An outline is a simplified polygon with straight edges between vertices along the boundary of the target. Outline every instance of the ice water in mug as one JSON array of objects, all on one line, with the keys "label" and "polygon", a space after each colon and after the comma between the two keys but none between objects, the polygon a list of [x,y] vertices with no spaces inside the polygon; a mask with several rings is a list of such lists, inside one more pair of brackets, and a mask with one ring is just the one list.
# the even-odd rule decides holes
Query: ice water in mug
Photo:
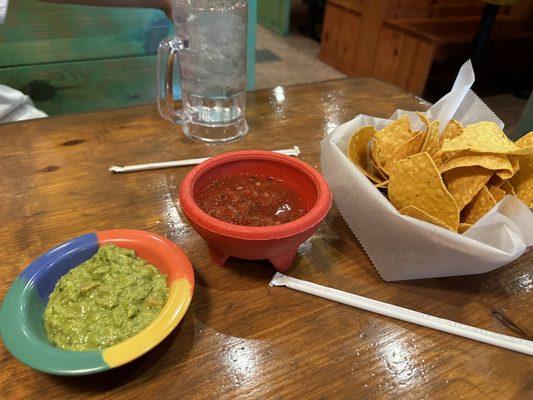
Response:
[{"label": "ice water in mug", "polygon": [[223,143],[232,142],[245,136],[248,130],[245,118],[246,60],[246,47],[248,14],[247,1],[233,0],[208,1],[204,0],[173,0],[174,23],[176,28],[176,38],[169,39],[161,44],[159,57],[160,67],[160,87],[163,80],[163,88],[169,90],[168,80],[172,81],[171,75],[173,68],[173,57],[177,57],[182,93],[183,110],[176,112],[168,99],[168,93],[159,96],[161,113],[166,118],[183,125],[184,133],[192,139],[213,143]]}]

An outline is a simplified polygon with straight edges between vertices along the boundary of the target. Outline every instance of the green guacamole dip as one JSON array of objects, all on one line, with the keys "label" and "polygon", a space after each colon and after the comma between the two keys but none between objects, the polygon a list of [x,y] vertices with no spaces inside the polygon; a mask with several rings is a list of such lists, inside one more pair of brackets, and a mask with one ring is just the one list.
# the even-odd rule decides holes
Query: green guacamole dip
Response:
[{"label": "green guacamole dip", "polygon": [[149,324],[158,314],[165,304],[168,294],[166,275],[162,274],[152,265],[137,257],[134,251],[111,245],[103,245],[93,257],[71,270],[59,280],[49,298],[44,314],[44,325],[49,341],[56,346],[67,350],[86,351],[109,347],[135,335]]}]

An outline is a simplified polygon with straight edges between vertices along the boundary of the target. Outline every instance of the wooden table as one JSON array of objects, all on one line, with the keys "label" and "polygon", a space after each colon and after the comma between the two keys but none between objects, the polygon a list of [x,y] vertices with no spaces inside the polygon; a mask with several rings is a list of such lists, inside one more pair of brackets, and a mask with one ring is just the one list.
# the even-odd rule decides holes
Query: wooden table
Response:
[{"label": "wooden table", "polygon": [[[423,110],[428,104],[387,84],[369,79],[351,79],[253,92],[247,96],[250,133],[242,142],[222,147],[209,147],[186,140],[178,128],[162,120],[153,105],[10,124],[0,127],[0,273],[0,298],[5,294],[12,281],[33,258],[54,245],[85,232],[120,227],[149,230],[169,237],[186,251],[195,268],[196,286],[192,304],[180,326],[160,345],[136,361],[115,370],[87,377],[59,377],[42,374],[19,363],[0,345],[0,398],[5,399],[98,397],[122,399],[189,398],[221,399],[412,398],[441,398],[524,399],[533,397],[533,359],[527,356],[373,314],[283,288],[267,287],[274,270],[265,263],[234,261],[224,268],[212,264],[205,244],[186,222],[177,202],[177,187],[190,168],[173,169],[118,175],[108,173],[108,166],[213,155],[236,149],[280,149],[299,145],[302,151],[301,159],[319,168],[319,141],[334,127],[361,112],[386,118],[397,108]],[[301,246],[290,275],[493,331],[526,338],[533,334],[533,258],[531,254],[501,269],[484,275],[392,283],[383,282],[334,207],[316,234]]]}]

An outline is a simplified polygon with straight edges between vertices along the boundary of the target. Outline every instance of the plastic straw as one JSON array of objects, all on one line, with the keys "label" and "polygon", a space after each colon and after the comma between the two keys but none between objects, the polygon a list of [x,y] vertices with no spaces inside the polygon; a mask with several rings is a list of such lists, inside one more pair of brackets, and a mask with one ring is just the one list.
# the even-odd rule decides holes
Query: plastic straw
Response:
[{"label": "plastic straw", "polygon": [[[111,166],[109,169],[110,172],[119,173],[133,172],[140,171],[158,169],[175,167],[197,165],[210,158],[206,157],[204,158],[199,158],[180,160],[175,161],[161,162],[142,164],[123,166]],[[290,156],[297,156],[300,154],[300,150],[298,146],[295,146],[291,149],[277,150],[273,151],[273,152]]]},{"label": "plastic straw", "polygon": [[533,355],[533,341],[530,341],[496,333],[456,322],[411,310],[360,296],[287,276],[280,273],[276,273],[270,282],[270,286],[283,286],[354,307],[408,322],[460,336],[529,355]]}]

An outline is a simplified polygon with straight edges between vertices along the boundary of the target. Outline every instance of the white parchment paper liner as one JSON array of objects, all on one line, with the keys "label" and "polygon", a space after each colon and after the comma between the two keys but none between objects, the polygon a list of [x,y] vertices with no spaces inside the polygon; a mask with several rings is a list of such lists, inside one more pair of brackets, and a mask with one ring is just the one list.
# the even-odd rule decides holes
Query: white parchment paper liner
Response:
[{"label": "white parchment paper liner", "polygon": [[[417,219],[401,215],[347,157],[347,147],[350,137],[358,128],[368,125],[376,125],[378,129],[403,114],[408,114],[415,130],[423,127],[414,113],[398,110],[387,120],[360,114],[352,120],[339,126],[321,142],[321,160],[322,172],[330,185],[335,203],[341,214],[365,250],[379,274],[388,281],[474,274],[490,271],[513,261],[533,246],[533,214],[523,202],[511,196],[507,196],[467,231],[461,235]],[[432,106],[426,113],[430,118],[439,120],[441,131],[452,117],[465,125],[481,121],[494,121],[503,128],[503,123],[470,89],[474,81],[474,73],[469,60],[461,69],[451,91]]]}]

